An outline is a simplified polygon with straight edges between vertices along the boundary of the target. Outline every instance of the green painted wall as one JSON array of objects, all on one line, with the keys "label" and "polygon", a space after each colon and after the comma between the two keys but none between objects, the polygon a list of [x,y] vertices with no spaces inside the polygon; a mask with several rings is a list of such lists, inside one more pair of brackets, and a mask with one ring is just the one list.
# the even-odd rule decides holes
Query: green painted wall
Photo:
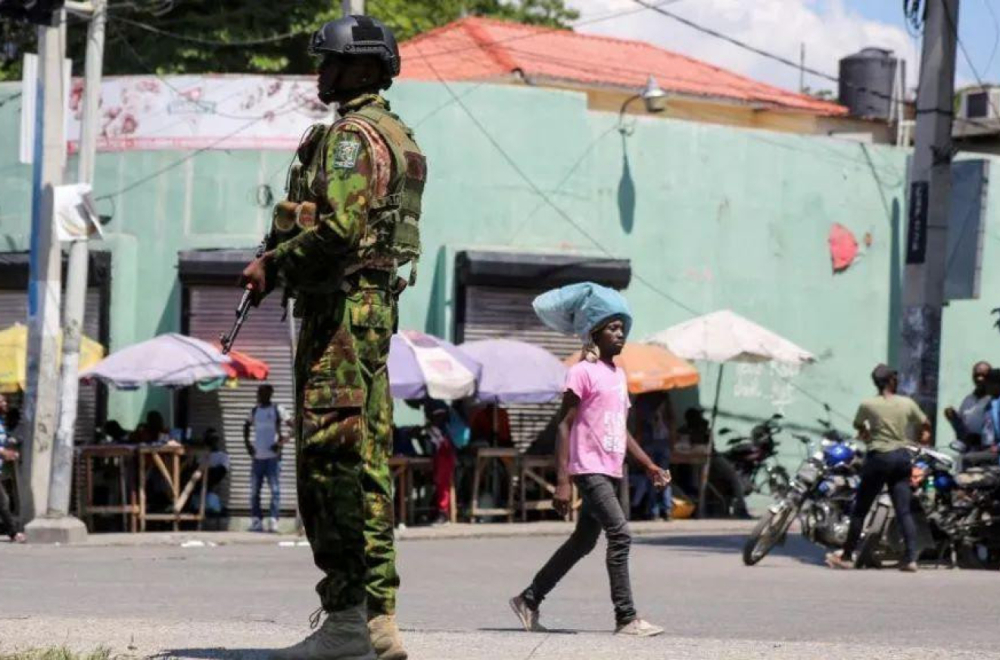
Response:
[{"label": "green painted wall", "polygon": [[[635,339],[701,313],[728,307],[807,347],[822,359],[798,374],[769,367],[726,367],[721,402],[725,424],[737,427],[781,409],[795,424],[810,427],[825,413],[814,397],[850,417],[859,398],[870,394],[869,372],[876,362],[890,358],[890,303],[899,297],[898,273],[905,184],[906,152],[891,148],[658,119],[639,119],[628,137],[616,131],[617,116],[587,111],[583,95],[522,87],[453,85],[461,105],[438,83],[399,83],[390,92],[395,107],[414,127],[431,163],[423,233],[426,252],[418,285],[402,301],[402,325],[440,333],[450,331],[454,250],[469,246],[572,251],[632,259],[634,278],[627,294],[636,312]],[[254,205],[255,187],[265,183],[280,192],[290,153],[241,151],[202,153],[169,170],[184,152],[101,154],[96,178],[98,194],[115,191],[145,177],[162,174],[118,198],[107,244],[114,253],[112,349],[180,326],[176,251],[208,247],[251,247],[258,241],[270,211]],[[969,366],[978,358],[993,358],[998,339],[987,312],[1000,297],[990,259],[996,253],[1000,216],[995,194],[991,194],[982,301],[955,303],[946,311],[941,401],[956,401],[967,387]],[[29,206],[29,172],[16,162],[19,105],[16,101],[0,106],[0,249],[26,249]],[[832,274],[826,236],[833,222],[849,227],[861,241],[870,233],[871,245],[845,274]],[[147,400],[147,393],[114,396],[111,413],[131,424]],[[709,406],[715,389],[717,370],[706,365],[700,397]],[[784,449],[790,460],[800,454],[789,439]],[[464,105],[489,134],[488,138],[467,115]],[[563,212],[557,212],[540,197],[540,192]],[[13,89],[0,87],[0,100]],[[833,420],[846,429],[844,416]]]}]

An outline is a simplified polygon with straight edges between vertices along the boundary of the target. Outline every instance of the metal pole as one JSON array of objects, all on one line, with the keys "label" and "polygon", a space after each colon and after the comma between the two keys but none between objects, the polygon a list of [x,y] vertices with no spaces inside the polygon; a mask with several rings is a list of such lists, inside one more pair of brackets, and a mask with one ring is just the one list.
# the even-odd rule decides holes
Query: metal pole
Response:
[{"label": "metal pole", "polygon": [[343,15],[345,16],[356,15],[365,15],[365,0],[342,0],[341,2]]},{"label": "metal pole", "polygon": [[54,239],[54,187],[62,182],[65,159],[64,115],[67,100],[64,96],[64,40],[61,34],[65,29],[65,12],[59,12],[57,27],[43,26],[38,27],[39,63],[36,105],[28,302],[28,322],[29,334],[24,419],[27,432],[21,486],[22,519],[32,520],[46,512],[52,459],[52,442],[57,420],[57,359],[59,326],[61,275],[61,256],[59,244]]},{"label": "metal pole", "polygon": [[916,137],[910,180],[906,261],[901,322],[901,339],[900,390],[912,395],[934,424],[937,414],[941,327],[946,268],[947,228],[949,210],[952,145],[953,100],[959,0],[931,0],[926,3],[926,13],[917,104]]},{"label": "metal pole", "polygon": [[[86,238],[70,243],[64,312],[59,421],[54,448],[52,473],[49,495],[49,516],[64,517],[69,515],[73,472],[74,445],[79,387],[79,361],[87,292],[89,252]],[[95,166],[106,17],[106,0],[93,0],[93,13],[89,23],[85,67],[82,127],[79,153],[78,178],[79,183],[93,183]]]}]

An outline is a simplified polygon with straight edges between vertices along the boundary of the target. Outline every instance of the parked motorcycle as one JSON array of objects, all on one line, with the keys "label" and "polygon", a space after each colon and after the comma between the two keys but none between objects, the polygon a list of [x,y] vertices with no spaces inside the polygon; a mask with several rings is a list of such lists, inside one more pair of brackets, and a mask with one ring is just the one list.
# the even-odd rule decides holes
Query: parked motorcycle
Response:
[{"label": "parked motorcycle", "polygon": [[[966,504],[961,503],[958,478],[954,473],[955,464],[952,458],[939,451],[925,447],[914,450],[914,465],[911,479],[914,495],[911,501],[911,509],[917,533],[918,556],[932,555],[938,563],[947,556],[950,561],[962,541],[961,520],[971,513]],[[856,565],[860,568],[879,568],[898,564],[904,557],[905,547],[890,496],[886,493],[881,493],[870,513],[856,557]]]},{"label": "parked motorcycle", "polygon": [[[790,480],[787,470],[777,462],[778,444],[776,435],[781,432],[780,420],[784,417],[778,413],[752,428],[750,436],[731,437],[727,441],[728,448],[720,455],[731,464],[739,476],[743,488],[744,494],[748,496],[755,493],[768,494],[777,497],[783,496],[789,486]],[[710,482],[717,491],[725,493],[732,488],[710,475]],[[732,434],[731,429],[723,428],[718,433],[721,438]]]},{"label": "parked motorcycle", "polygon": [[[791,525],[796,519],[800,519],[803,535],[811,541],[832,548],[841,546],[846,539],[851,505],[860,480],[858,473],[862,447],[832,430],[825,433],[817,451],[807,451],[807,456],[799,466],[785,494],[769,507],[744,544],[743,551],[743,563],[750,567],[762,560],[776,545],[784,540]],[[794,436],[811,448],[812,440],[804,436]]]}]

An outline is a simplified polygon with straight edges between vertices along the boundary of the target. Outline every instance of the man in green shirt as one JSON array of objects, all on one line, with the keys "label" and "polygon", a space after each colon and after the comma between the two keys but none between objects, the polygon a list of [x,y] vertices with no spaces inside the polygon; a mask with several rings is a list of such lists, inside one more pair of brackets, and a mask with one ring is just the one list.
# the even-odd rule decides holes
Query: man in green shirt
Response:
[{"label": "man in green shirt", "polygon": [[906,553],[900,569],[909,572],[917,571],[917,549],[915,524],[911,512],[911,490],[912,454],[909,448],[917,443],[929,446],[931,439],[931,425],[925,414],[913,400],[897,393],[898,375],[895,370],[880,363],[871,374],[879,395],[863,402],[857,412],[854,425],[868,448],[848,534],[842,552],[827,554],[826,561],[831,568],[853,568],[852,556],[860,537],[867,514],[884,486],[888,488],[904,540]]}]

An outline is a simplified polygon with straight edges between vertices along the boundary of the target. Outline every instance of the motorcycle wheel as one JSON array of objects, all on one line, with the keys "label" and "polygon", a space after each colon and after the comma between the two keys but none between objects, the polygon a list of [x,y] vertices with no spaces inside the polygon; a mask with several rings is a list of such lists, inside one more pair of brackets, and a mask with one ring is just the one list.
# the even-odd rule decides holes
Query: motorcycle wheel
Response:
[{"label": "motorcycle wheel", "polygon": [[894,514],[890,514],[886,509],[880,508],[874,515],[858,547],[855,561],[857,568],[868,568],[879,569],[889,566],[897,566],[903,559],[902,551],[893,545],[889,536],[894,518]]},{"label": "motorcycle wheel", "polygon": [[742,556],[744,564],[748,566],[753,566],[763,559],[783,538],[794,517],[795,508],[786,504],[778,514],[768,511],[757,524],[744,544]]}]

